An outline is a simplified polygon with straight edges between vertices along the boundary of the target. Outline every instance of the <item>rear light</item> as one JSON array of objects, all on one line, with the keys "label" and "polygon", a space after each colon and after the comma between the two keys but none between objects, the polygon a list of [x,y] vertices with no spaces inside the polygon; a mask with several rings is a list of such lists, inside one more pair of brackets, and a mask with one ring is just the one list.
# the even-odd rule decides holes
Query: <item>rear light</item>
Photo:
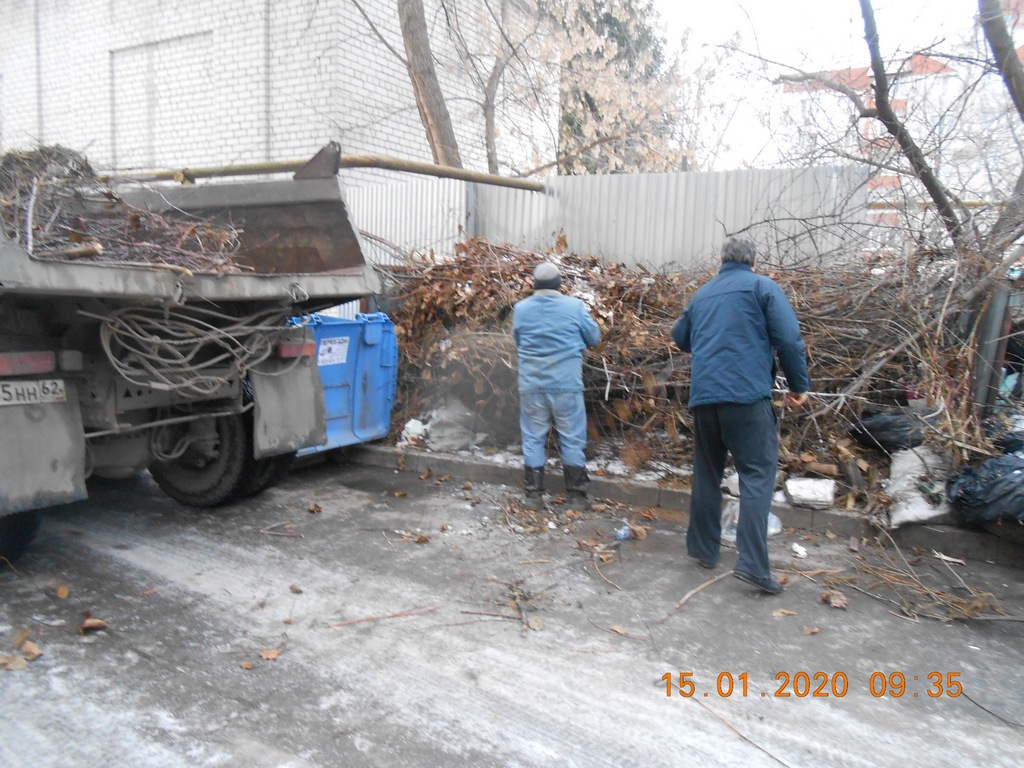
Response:
[{"label": "rear light", "polygon": [[313,340],[303,342],[284,342],[278,345],[278,354],[280,358],[286,358],[313,357],[316,353],[316,344]]},{"label": "rear light", "polygon": [[50,350],[42,352],[18,352],[0,353],[0,376],[14,376],[53,373],[56,369],[56,354]]}]

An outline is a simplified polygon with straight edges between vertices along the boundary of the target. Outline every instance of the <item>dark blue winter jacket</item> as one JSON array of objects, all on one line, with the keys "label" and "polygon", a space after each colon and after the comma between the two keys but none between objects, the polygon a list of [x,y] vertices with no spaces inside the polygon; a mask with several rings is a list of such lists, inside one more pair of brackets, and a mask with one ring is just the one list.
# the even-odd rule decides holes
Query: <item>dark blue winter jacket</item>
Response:
[{"label": "dark blue winter jacket", "polygon": [[752,403],[772,396],[776,351],[790,391],[798,394],[809,390],[805,349],[795,313],[780,287],[768,277],[756,274],[749,265],[725,261],[716,277],[699,289],[673,328],[673,340],[682,351],[692,353],[689,406],[724,403]]}]

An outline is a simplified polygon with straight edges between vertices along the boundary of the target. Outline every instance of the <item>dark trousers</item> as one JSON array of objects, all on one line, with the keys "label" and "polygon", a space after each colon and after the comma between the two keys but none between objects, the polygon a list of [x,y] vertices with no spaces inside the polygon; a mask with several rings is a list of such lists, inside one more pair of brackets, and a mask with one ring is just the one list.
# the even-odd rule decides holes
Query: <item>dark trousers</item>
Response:
[{"label": "dark trousers", "polygon": [[722,503],[721,487],[727,456],[730,452],[739,477],[740,505],[736,544],[739,556],[735,568],[761,578],[770,577],[767,541],[767,527],[777,470],[778,444],[776,416],[770,401],[766,399],[750,404],[718,404],[699,406],[693,409],[695,440],[694,472],[689,526],[687,532],[688,555],[707,562],[718,562],[720,546]]}]

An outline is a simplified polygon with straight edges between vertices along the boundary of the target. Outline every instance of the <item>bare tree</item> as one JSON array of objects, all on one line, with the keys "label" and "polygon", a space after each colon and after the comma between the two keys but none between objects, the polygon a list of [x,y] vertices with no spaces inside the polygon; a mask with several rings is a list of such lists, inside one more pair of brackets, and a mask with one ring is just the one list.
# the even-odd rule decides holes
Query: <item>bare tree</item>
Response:
[{"label": "bare tree", "polygon": [[937,176],[912,135],[893,109],[890,98],[890,87],[885,63],[881,55],[878,32],[871,0],[860,0],[865,32],[865,38],[870,53],[871,69],[874,75],[875,110],[865,110],[861,115],[865,117],[877,117],[889,133],[894,137],[917,177],[930,195],[947,230],[955,243],[959,243],[962,223],[954,208],[948,192]]},{"label": "bare tree", "polygon": [[397,0],[400,23],[407,58],[406,63],[421,119],[436,164],[459,168],[463,166],[446,101],[441,89],[435,68],[422,0]]},{"label": "bare tree", "polygon": [[[696,102],[711,103],[713,65],[699,71],[695,77],[684,79],[674,61],[663,56],[663,43],[649,19],[650,0],[435,0],[439,15],[426,21],[423,0],[397,0],[404,54],[378,28],[357,0],[350,0],[382,43],[408,70],[429,144],[437,162],[461,166],[461,157],[448,112],[475,99],[489,171],[528,175],[559,169],[563,172],[665,171],[693,168],[692,143],[697,133],[697,119],[687,119]],[[445,92],[436,75],[440,64],[457,79],[473,84],[472,92]],[[468,134],[458,133],[464,143]]]}]

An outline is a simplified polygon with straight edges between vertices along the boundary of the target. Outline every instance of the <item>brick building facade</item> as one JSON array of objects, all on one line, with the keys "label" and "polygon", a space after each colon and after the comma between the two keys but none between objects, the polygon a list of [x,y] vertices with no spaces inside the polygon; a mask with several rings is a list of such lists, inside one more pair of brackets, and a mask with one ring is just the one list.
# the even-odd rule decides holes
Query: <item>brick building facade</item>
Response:
[{"label": "brick building facade", "polygon": [[[407,73],[398,55],[403,49],[395,0],[360,0],[373,27],[350,0],[50,0],[0,0],[5,23],[0,28],[0,152],[57,143],[84,153],[96,168],[119,169],[201,166],[307,158],[328,141],[338,141],[345,153],[389,154],[420,161],[432,160]],[[424,1],[438,68],[466,167],[486,170],[482,114],[473,85],[461,73],[435,0]]]}]

